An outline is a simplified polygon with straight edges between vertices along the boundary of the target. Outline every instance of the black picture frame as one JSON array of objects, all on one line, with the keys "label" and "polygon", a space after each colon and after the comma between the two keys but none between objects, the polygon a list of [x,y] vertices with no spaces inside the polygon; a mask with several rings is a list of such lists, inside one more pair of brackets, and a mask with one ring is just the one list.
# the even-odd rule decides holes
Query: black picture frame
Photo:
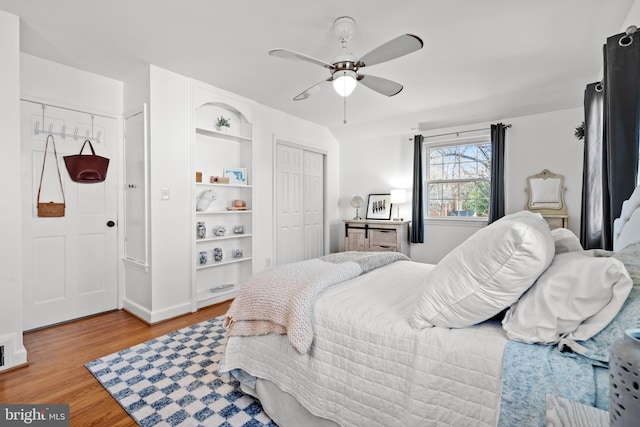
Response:
[{"label": "black picture frame", "polygon": [[390,220],[391,218],[392,207],[390,194],[368,194],[368,202],[366,215],[366,219],[377,220]]}]

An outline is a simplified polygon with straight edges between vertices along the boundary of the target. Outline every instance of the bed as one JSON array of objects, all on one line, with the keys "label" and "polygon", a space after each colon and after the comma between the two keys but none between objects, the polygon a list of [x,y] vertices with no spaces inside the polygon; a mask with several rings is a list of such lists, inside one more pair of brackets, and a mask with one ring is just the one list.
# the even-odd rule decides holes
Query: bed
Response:
[{"label": "bed", "polygon": [[[239,379],[245,392],[259,398],[265,410],[279,426],[542,426],[546,424],[547,400],[550,395],[607,411],[609,405],[607,367],[609,346],[627,329],[640,326],[640,215],[630,201],[616,225],[617,238],[628,244],[614,252],[599,250],[584,251],[573,233],[566,229],[550,230],[540,215],[525,211],[511,214],[477,232],[434,266],[401,258],[368,258],[368,253],[335,254],[302,263],[307,272],[305,277],[295,265],[273,269],[250,278],[259,293],[242,298],[242,289],[228,312],[229,341],[218,372]],[[315,283],[304,293],[289,297],[262,294],[288,273],[290,277]],[[285,305],[297,300],[296,309],[287,311]]]}]

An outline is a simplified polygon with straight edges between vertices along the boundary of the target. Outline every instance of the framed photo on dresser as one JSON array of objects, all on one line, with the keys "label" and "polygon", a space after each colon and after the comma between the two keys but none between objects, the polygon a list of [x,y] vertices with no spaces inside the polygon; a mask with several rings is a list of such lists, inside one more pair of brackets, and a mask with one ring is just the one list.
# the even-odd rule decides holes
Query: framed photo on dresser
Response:
[{"label": "framed photo on dresser", "polygon": [[391,220],[391,198],[390,194],[369,194],[368,198],[368,202],[366,215],[366,219],[377,220]]}]

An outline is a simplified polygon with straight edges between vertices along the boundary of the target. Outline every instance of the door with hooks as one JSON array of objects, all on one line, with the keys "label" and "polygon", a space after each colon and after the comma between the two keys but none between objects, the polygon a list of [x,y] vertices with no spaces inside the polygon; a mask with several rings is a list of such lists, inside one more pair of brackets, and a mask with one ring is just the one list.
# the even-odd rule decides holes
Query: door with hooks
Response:
[{"label": "door with hooks", "polygon": [[[43,113],[41,105],[23,101],[21,105],[22,194],[23,232],[23,287],[24,291],[23,316],[25,331],[117,308],[117,169],[117,120],[66,109],[47,106],[44,119],[45,127],[42,131]],[[44,148],[50,126],[55,140],[66,205],[64,218],[38,218],[36,201],[44,154]],[[101,132],[100,141],[92,140],[96,154],[110,158],[106,181],[100,183],[82,184],[71,181],[62,156],[79,153],[86,133],[93,127],[94,132]],[[53,154],[49,149],[42,185],[41,202],[62,201]],[[77,129],[78,139],[64,130]],[[40,122],[40,132],[36,131],[36,122]]]}]

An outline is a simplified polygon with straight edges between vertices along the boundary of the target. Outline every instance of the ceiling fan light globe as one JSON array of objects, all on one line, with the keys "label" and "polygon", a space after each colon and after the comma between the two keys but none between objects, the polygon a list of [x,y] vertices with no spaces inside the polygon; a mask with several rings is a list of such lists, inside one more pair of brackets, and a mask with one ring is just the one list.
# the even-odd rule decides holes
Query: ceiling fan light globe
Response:
[{"label": "ceiling fan light globe", "polygon": [[355,71],[349,70],[344,70],[342,71],[337,71],[333,76],[333,86],[335,91],[341,96],[346,97],[350,95],[354,90],[357,84],[356,75]]}]

